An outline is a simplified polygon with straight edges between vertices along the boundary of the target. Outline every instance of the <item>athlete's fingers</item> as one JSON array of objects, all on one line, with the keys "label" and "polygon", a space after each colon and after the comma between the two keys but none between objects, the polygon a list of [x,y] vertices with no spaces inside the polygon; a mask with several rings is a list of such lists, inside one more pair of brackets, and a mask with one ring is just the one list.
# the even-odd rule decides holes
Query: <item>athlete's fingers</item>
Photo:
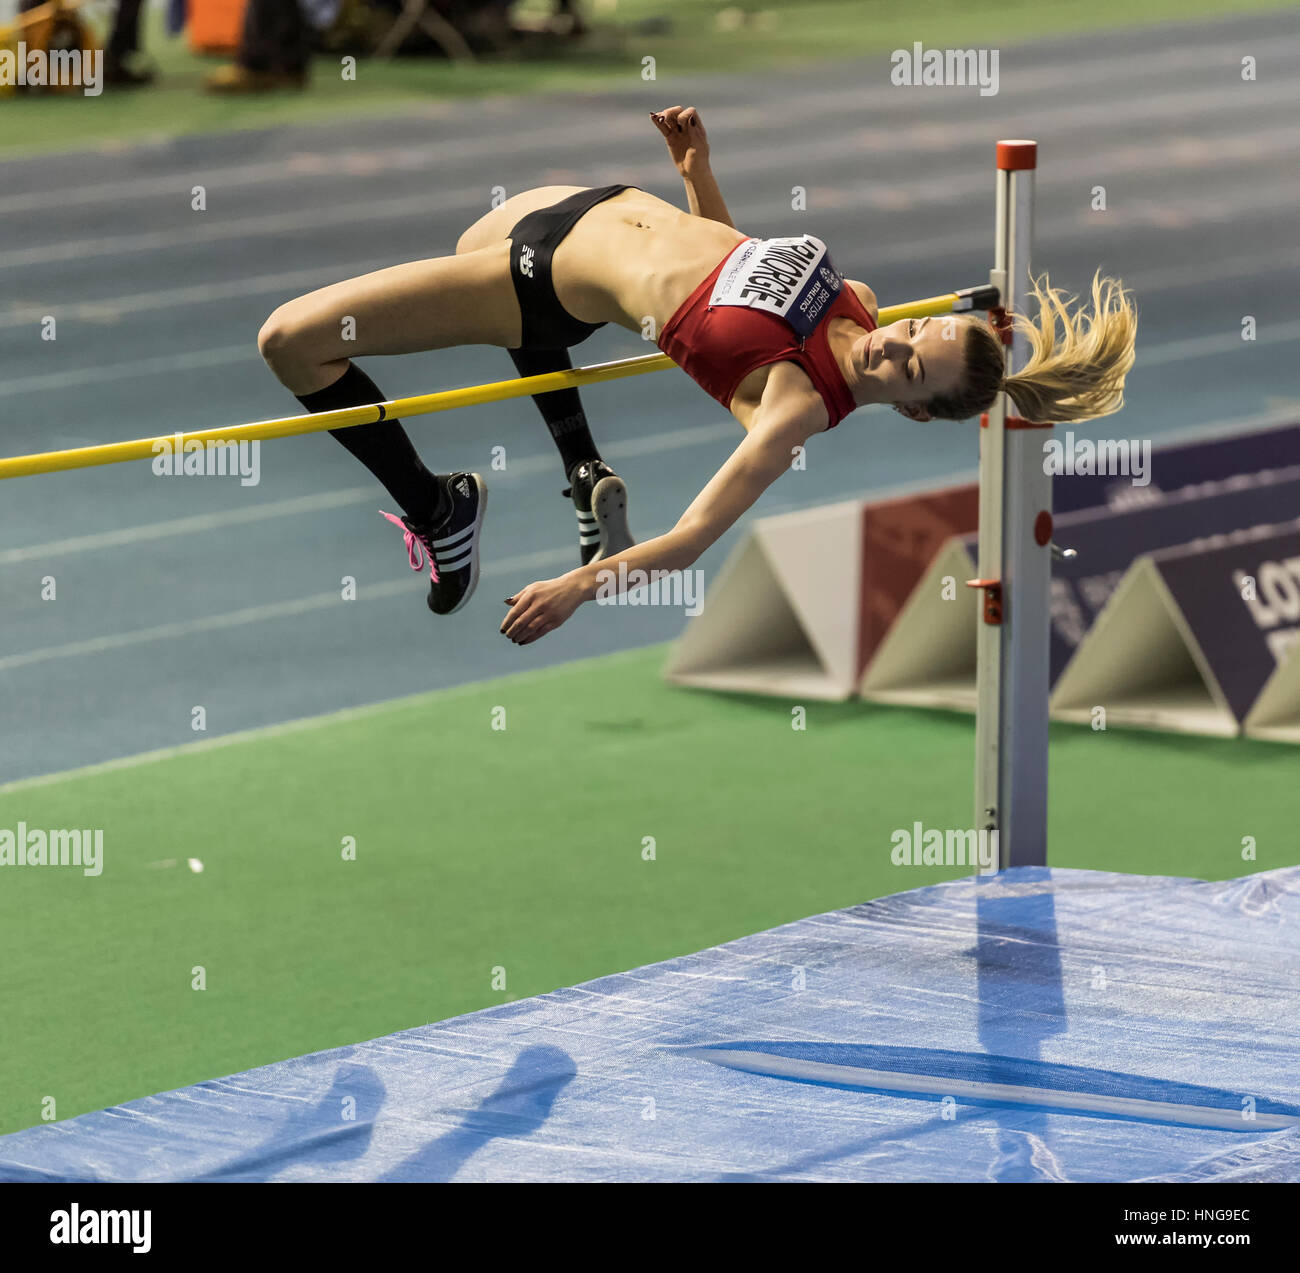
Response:
[{"label": "athlete's fingers", "polygon": [[522,607],[512,611],[503,624],[501,631],[509,640],[514,640],[524,623],[528,608]]},{"label": "athlete's fingers", "polygon": [[520,620],[529,607],[531,600],[531,584],[514,596],[508,598],[505,604],[513,606],[503,620],[500,629],[503,634],[509,635],[509,629]]},{"label": "athlete's fingers", "polygon": [[556,625],[551,617],[547,615],[542,615],[534,621],[527,631],[520,636],[517,644],[524,645],[531,644],[554,629]]},{"label": "athlete's fingers", "polygon": [[526,644],[539,627],[549,622],[549,614],[543,601],[533,600],[517,621],[507,631],[508,638],[518,644]]},{"label": "athlete's fingers", "polygon": [[525,618],[521,629],[515,635],[520,644],[527,644],[559,626],[563,619],[560,615],[554,602],[545,598],[540,598],[534,604]]},{"label": "athlete's fingers", "polygon": [[506,625],[502,630],[507,639],[517,643],[520,634],[524,631],[528,618],[528,613],[526,609]]},{"label": "athlete's fingers", "polygon": [[526,615],[521,623],[510,634],[510,639],[516,644],[521,645],[528,644],[540,634],[539,630],[545,621],[535,608]]}]

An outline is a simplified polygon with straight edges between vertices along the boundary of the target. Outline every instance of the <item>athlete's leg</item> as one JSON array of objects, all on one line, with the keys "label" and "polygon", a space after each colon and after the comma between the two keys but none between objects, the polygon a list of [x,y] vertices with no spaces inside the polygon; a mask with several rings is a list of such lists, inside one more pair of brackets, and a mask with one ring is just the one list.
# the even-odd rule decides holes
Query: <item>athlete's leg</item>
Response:
[{"label": "athlete's leg", "polygon": [[[521,340],[509,352],[519,374],[526,377],[573,369],[569,348],[584,341],[604,324],[582,321],[567,310],[557,296],[552,275],[554,252],[588,210],[625,189],[621,186],[575,189],[551,204],[529,208],[508,230],[511,276],[521,313]],[[579,550],[582,563],[625,550],[633,542],[626,528],[626,486],[600,458],[576,387],[533,396],[559,452],[569,487],[563,494],[572,499],[579,522]],[[500,219],[492,230],[484,220],[463,235],[457,250],[473,250],[487,233],[506,231]]]},{"label": "athlete's leg", "polygon": [[[278,307],[259,333],[259,349],[270,367],[310,413],[384,401],[385,396],[365,373],[349,361],[353,356],[397,354],[475,343],[505,344],[518,338],[519,312],[509,276],[505,244],[494,249],[400,265],[319,289]],[[414,523],[437,526],[450,506],[445,484],[424,467],[398,419],[330,432],[377,477]]]},{"label": "athlete's leg", "polygon": [[[568,485],[563,495],[573,501],[578,522],[579,560],[584,565],[598,558],[613,557],[635,543],[627,526],[627,486],[603,460],[593,440],[577,388],[536,395],[531,399],[539,409],[560,454]],[[573,368],[571,357],[567,349],[512,349],[508,351],[520,375],[525,377]]]},{"label": "athlete's leg", "polygon": [[[465,231],[456,245],[458,255],[468,254],[495,244],[503,244],[512,252],[517,244],[511,237],[528,214],[545,210],[565,197],[583,191],[584,187],[547,187],[517,195],[482,217]],[[600,458],[587,421],[578,390],[570,389],[535,396],[531,399],[537,406],[558,449],[566,478],[585,460]],[[524,377],[571,369],[573,364],[566,347],[543,348],[531,346],[527,348],[509,348],[510,355],[520,376]]]},{"label": "athlete's leg", "polygon": [[259,349],[279,379],[295,394],[310,394],[336,381],[352,356],[403,354],[471,344],[493,344],[508,348],[518,344],[522,320],[509,273],[508,244],[502,243],[479,251],[399,265],[328,286],[286,303],[270,316],[259,335]]},{"label": "athlete's leg", "polygon": [[[480,343],[510,346],[519,340],[520,316],[510,279],[506,245],[460,256],[439,258],[394,267],[320,289],[279,307],[259,333],[259,348],[271,369],[311,413],[383,401],[385,396],[350,359],[358,355],[389,355]],[[478,581],[478,545],[487,487],[475,473],[431,474],[421,462],[399,420],[389,420],[330,432],[381,481],[406,514],[402,521],[412,568],[422,569],[426,553],[431,567],[430,609],[440,614],[452,613],[467,602]]]},{"label": "athlete's leg", "polygon": [[[533,396],[532,400],[540,411],[559,453],[566,478],[584,461],[601,459],[576,387]],[[508,351],[520,376],[527,377],[574,368],[568,349],[529,349],[513,348]]]}]

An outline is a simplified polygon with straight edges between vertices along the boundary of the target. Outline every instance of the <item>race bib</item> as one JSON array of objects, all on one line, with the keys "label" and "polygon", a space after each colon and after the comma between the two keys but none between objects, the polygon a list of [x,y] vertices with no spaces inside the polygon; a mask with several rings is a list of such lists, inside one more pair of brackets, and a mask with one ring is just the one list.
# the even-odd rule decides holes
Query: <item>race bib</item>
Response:
[{"label": "race bib", "polygon": [[812,235],[746,241],[738,246],[726,261],[717,278],[709,304],[760,308],[786,321],[800,339],[808,339],[840,291],[844,280],[831,261],[824,243]]}]

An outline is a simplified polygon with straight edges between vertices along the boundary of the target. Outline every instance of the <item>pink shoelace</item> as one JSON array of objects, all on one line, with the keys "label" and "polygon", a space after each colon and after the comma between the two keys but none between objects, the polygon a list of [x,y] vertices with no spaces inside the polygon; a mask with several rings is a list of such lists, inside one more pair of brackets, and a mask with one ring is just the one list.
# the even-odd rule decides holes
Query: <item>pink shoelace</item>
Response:
[{"label": "pink shoelace", "polygon": [[432,543],[428,538],[418,535],[406,526],[401,518],[383,510],[379,510],[386,519],[404,530],[404,543],[408,553],[408,560],[412,570],[418,571],[422,569],[427,551],[431,582],[437,582],[439,578],[433,553]]}]

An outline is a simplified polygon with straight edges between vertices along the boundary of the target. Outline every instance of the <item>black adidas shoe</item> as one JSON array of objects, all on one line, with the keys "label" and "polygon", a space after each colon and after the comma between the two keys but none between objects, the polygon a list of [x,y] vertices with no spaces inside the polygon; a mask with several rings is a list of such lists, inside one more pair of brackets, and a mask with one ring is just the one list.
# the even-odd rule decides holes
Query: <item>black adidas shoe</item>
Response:
[{"label": "black adidas shoe", "polygon": [[454,613],[466,604],[474,592],[479,576],[479,538],[487,500],[487,486],[479,474],[463,472],[440,478],[452,504],[451,511],[436,525],[419,525],[406,518],[383,512],[388,520],[404,528],[404,537],[411,569],[420,570],[427,554],[430,567],[430,590],[427,600],[429,609],[440,616]]},{"label": "black adidas shoe", "polygon": [[579,524],[579,544],[581,565],[615,556],[636,544],[627,524],[627,489],[625,484],[604,461],[590,460],[576,466],[570,476],[571,486],[562,493],[573,500]]}]

